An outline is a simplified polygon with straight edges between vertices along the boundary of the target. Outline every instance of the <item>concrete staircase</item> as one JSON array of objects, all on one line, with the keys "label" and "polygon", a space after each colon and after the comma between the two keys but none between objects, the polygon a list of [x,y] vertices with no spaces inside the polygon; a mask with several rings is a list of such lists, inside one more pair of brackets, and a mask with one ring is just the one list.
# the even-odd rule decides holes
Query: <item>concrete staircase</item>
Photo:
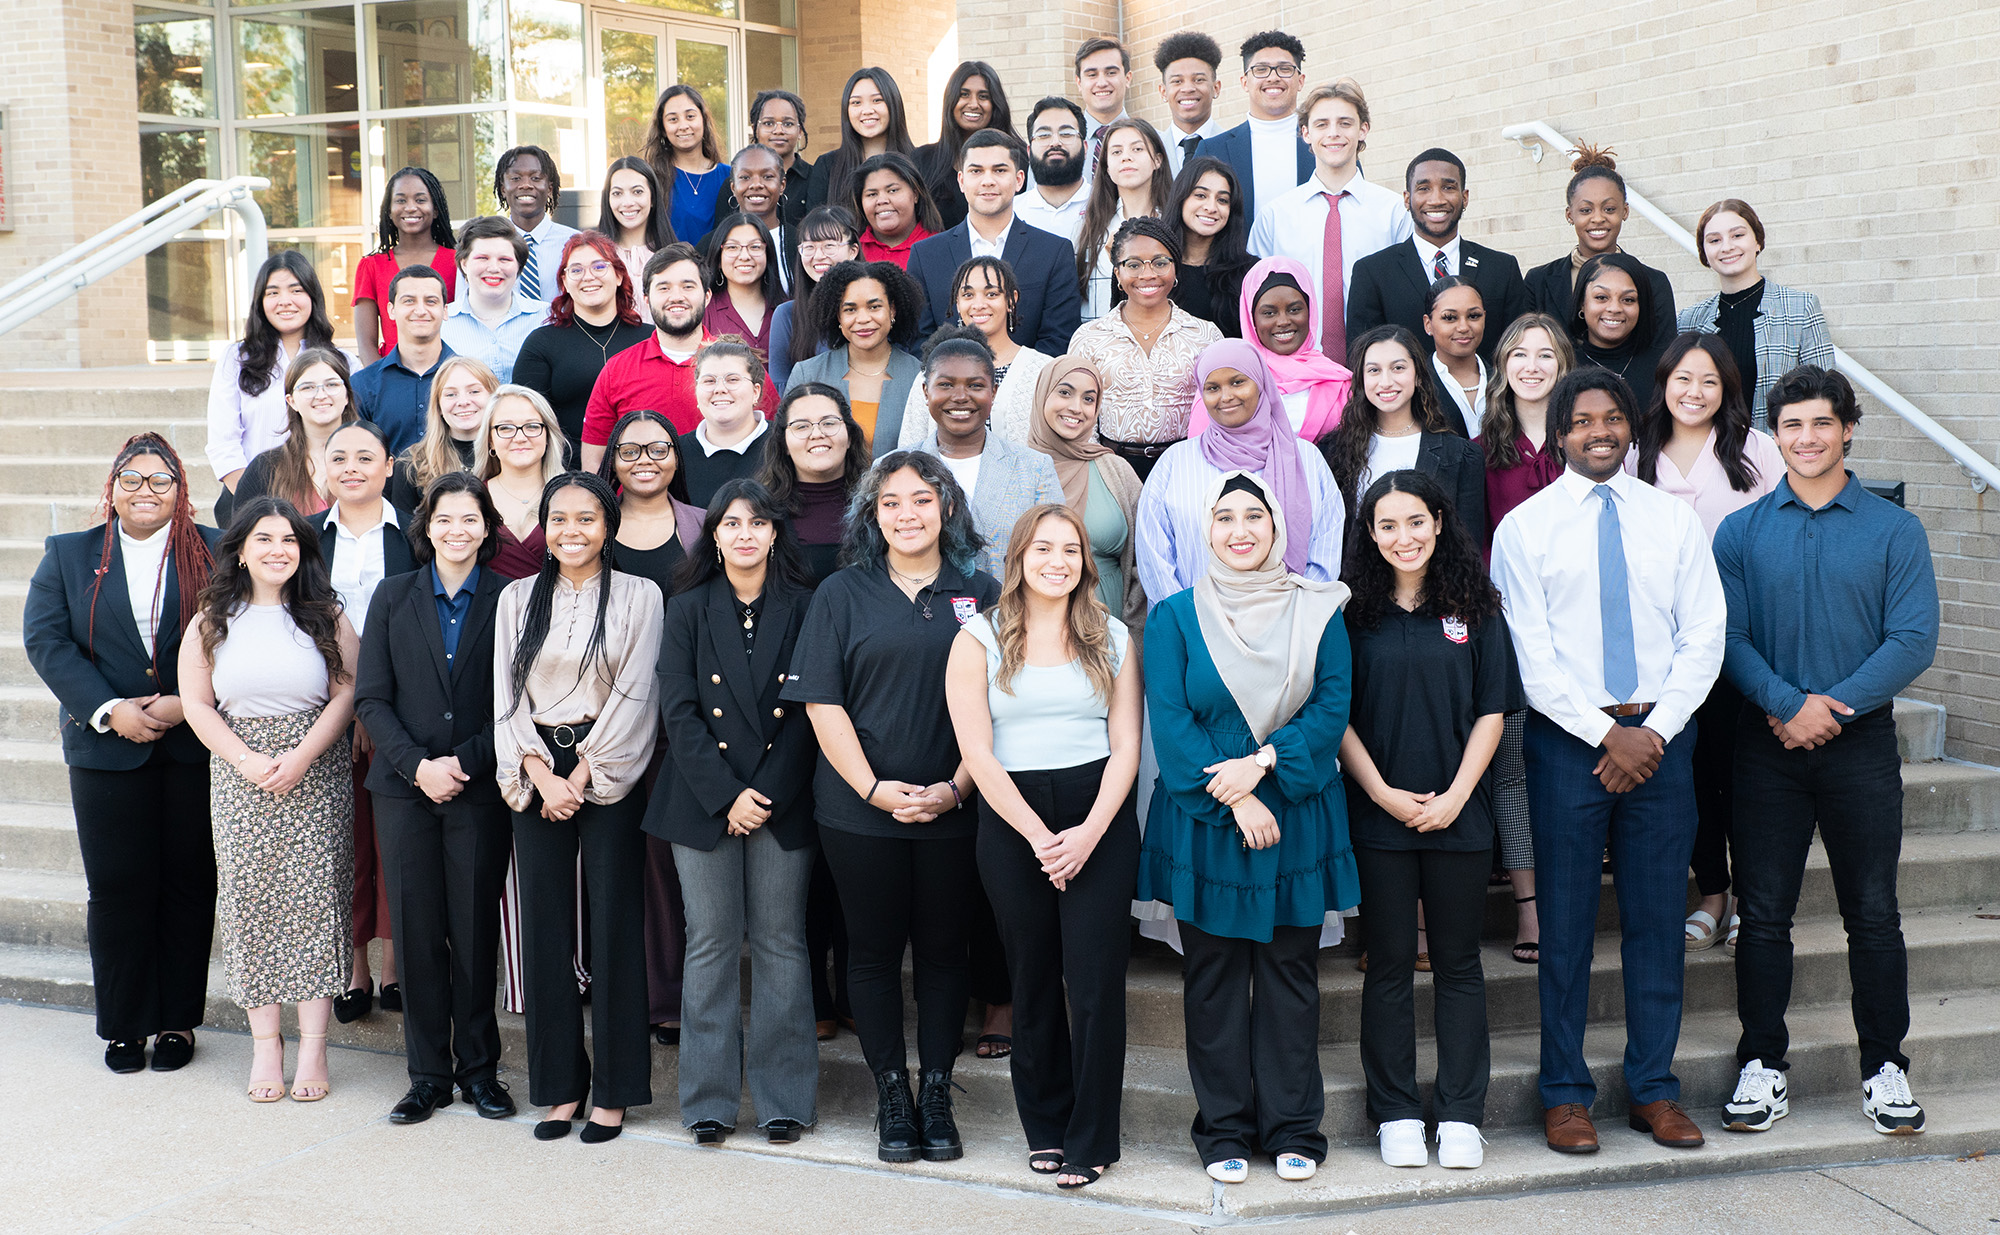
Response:
[{"label": "concrete staircase", "polygon": [[[1250,1183],[1225,1189],[1202,1176],[1185,1134],[1196,1107],[1186,1072],[1178,963],[1169,951],[1143,942],[1130,970],[1124,1161],[1084,1195],[1089,1199],[1226,1219],[1333,1211],[1452,1197],[2000,1148],[2000,770],[1944,760],[1942,709],[1903,700],[1897,707],[1906,799],[1901,894],[1910,953],[1912,1074],[1932,1129],[1923,1138],[1881,1138],[1860,1119],[1845,947],[1823,854],[1815,849],[1800,909],[1792,1029],[1793,1116],[1762,1137],[1721,1133],[1714,1113],[1736,1077],[1733,962],[1719,948],[1688,960],[1687,1017],[1676,1064],[1688,1106],[1712,1136],[1706,1149],[1670,1152],[1623,1128],[1622,1009],[1615,913],[1607,885],[1596,952],[1589,1054],[1601,1088],[1596,1111],[1606,1149],[1592,1158],[1550,1154],[1539,1141],[1537,971],[1510,959],[1513,911],[1506,888],[1490,892],[1485,961],[1494,1050],[1486,1167],[1478,1172],[1396,1171],[1381,1166],[1365,1116],[1356,1041],[1361,985],[1349,948],[1323,953],[1321,1053],[1333,1154],[1310,1185],[1282,1185],[1261,1165]],[[10,454],[0,455],[0,998],[88,1010],[93,1000],[86,947],[84,882],[55,728],[56,703],[28,668],[19,636],[22,601],[44,534],[88,526],[109,455],[138,428],[164,428],[187,457],[204,510],[214,490],[201,457],[204,372],[191,372],[177,389],[154,370],[122,386],[117,378],[32,388],[20,373],[0,383],[0,414]],[[796,1147],[770,1148],[749,1132],[750,1111],[731,1147],[1039,1191],[1049,1185],[1026,1172],[1006,1064],[963,1057],[957,1071],[968,1157],[956,1163],[887,1169],[873,1158],[873,1087],[853,1037],[824,1045],[819,1130]],[[655,1106],[633,1113],[633,1130],[678,1137],[674,1050],[656,1051]],[[382,1013],[334,1032],[346,1047],[401,1053],[399,1018]],[[502,1016],[509,1079],[526,1099],[524,1026],[519,1016]],[[242,1032],[242,1011],[212,993],[207,1024]],[[1418,978],[1418,1025],[1430,1019],[1429,979]],[[88,1021],[77,1020],[76,1050],[96,1052]],[[1431,1069],[1430,1043],[1420,1042],[1420,1074]]]}]

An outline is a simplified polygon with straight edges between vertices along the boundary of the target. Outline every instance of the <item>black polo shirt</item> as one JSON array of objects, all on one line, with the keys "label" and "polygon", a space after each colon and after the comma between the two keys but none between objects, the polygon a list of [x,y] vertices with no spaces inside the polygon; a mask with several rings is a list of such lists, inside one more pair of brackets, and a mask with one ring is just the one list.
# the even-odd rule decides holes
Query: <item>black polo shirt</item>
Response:
[{"label": "black polo shirt", "polygon": [[[1414,793],[1444,792],[1456,777],[1474,725],[1481,716],[1518,710],[1526,706],[1505,620],[1498,614],[1471,627],[1458,619],[1412,614],[1392,604],[1373,630],[1348,620],[1353,662],[1353,686],[1350,723],[1388,785]],[[1401,823],[1370,799],[1353,778],[1347,778],[1351,843],[1373,849],[1429,849],[1458,852],[1488,850],[1494,842],[1490,768],[1450,827],[1423,834]]]},{"label": "black polo shirt", "polygon": [[[791,702],[841,705],[846,710],[875,776],[924,786],[944,781],[955,773],[961,757],[945,699],[946,669],[952,644],[963,623],[998,601],[999,585],[989,574],[975,571],[968,577],[946,563],[936,580],[911,601],[881,565],[848,567],[833,574],[820,585],[796,642],[783,698]],[[901,824],[888,812],[867,804],[821,754],[814,779],[815,814],[822,826],[864,835],[917,839],[968,837],[976,831],[976,811],[956,809],[927,824]]]}]

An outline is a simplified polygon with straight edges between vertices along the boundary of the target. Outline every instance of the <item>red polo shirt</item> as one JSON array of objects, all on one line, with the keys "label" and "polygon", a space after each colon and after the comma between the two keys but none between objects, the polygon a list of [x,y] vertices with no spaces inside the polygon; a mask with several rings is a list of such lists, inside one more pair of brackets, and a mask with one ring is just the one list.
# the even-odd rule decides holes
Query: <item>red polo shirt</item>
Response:
[{"label": "red polo shirt", "polygon": [[877,238],[871,227],[863,232],[860,241],[860,249],[864,261],[888,261],[906,270],[911,251],[919,241],[929,238],[932,234],[919,223],[902,243],[893,247],[885,244]]},{"label": "red polo shirt", "polygon": [[[656,333],[650,338],[611,356],[597,378],[588,401],[582,431],[584,444],[603,446],[609,442],[611,432],[619,418],[630,411],[653,410],[665,416],[680,434],[691,434],[702,420],[695,396],[695,366],[692,358],[683,364],[665,356]],[[767,419],[774,416],[780,393],[768,379],[759,405]]]}]

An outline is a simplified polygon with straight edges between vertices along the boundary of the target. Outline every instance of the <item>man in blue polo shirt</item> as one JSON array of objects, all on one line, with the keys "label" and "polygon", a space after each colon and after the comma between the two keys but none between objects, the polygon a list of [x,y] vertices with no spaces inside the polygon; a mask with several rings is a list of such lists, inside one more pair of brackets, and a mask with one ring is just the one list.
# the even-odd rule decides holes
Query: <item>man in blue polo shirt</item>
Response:
[{"label": "man in blue polo shirt", "polygon": [[421,439],[425,430],[432,377],[443,360],[455,353],[440,338],[447,311],[447,298],[442,277],[428,265],[406,267],[393,277],[388,288],[388,314],[397,327],[397,346],[351,377],[350,389],[357,412],[383,429],[391,451],[398,454]]},{"label": "man in blue polo shirt", "polygon": [[1815,825],[1824,845],[1848,942],[1853,1014],[1859,1040],[1864,1113],[1882,1134],[1921,1133],[1925,1117],[1909,1086],[1902,1044],[1910,1025],[1906,950],[1896,898],[1904,800],[1892,700],[1933,662],[1939,630],[1939,602],[1928,540],[1916,516],[1866,491],[1843,463],[1860,414],[1851,384],[1838,373],[1804,364],[1783,375],[1768,397],[1769,418],[1787,473],[1771,493],[1723,520],[1712,545],[1728,606],[1724,670],[1748,701],[1736,730],[1734,849],[1741,924],[1735,964],[1741,1025],[1738,1086],[1724,1108],[1724,1124],[1733,1131],[1763,1132],[1788,1111],[1786,1014],[1793,976],[1791,928]]}]

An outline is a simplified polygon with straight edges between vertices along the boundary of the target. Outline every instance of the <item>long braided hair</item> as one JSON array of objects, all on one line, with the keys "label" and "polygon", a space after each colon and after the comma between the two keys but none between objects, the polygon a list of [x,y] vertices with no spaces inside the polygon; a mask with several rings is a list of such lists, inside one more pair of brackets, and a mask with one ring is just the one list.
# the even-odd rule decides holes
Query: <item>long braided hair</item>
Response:
[{"label": "long braided hair", "polygon": [[[149,454],[160,457],[176,480],[173,512],[167,529],[169,552],[162,560],[160,575],[155,582],[155,605],[159,602],[169,558],[175,564],[179,577],[179,611],[176,617],[176,631],[184,630],[198,609],[200,594],[207,582],[212,564],[211,552],[196,525],[182,458],[161,434],[146,431],[129,438],[112,463],[105,482],[103,500],[107,513],[100,559],[92,586],[87,639],[89,653],[94,661],[94,623],[98,599],[111,563],[119,525],[112,504],[116,476],[131,460]],[[162,640],[154,639],[154,661],[157,668],[158,648]]]},{"label": "long braided hair", "polygon": [[[571,470],[555,476],[544,485],[538,520],[546,528],[553,496],[565,488],[578,488],[590,496],[599,506],[606,536],[599,557],[598,593],[593,627],[582,656],[578,678],[571,691],[582,687],[583,675],[595,669],[609,681],[615,677],[604,644],[605,624],[616,561],[616,539],[621,520],[621,507],[612,485],[597,474]],[[541,567],[534,579],[523,616],[519,640],[508,673],[509,706],[502,718],[510,717],[522,706],[529,676],[550,632],[555,586],[562,571],[552,551],[545,554]],[[560,442],[551,444],[551,450],[559,450]]]}]

